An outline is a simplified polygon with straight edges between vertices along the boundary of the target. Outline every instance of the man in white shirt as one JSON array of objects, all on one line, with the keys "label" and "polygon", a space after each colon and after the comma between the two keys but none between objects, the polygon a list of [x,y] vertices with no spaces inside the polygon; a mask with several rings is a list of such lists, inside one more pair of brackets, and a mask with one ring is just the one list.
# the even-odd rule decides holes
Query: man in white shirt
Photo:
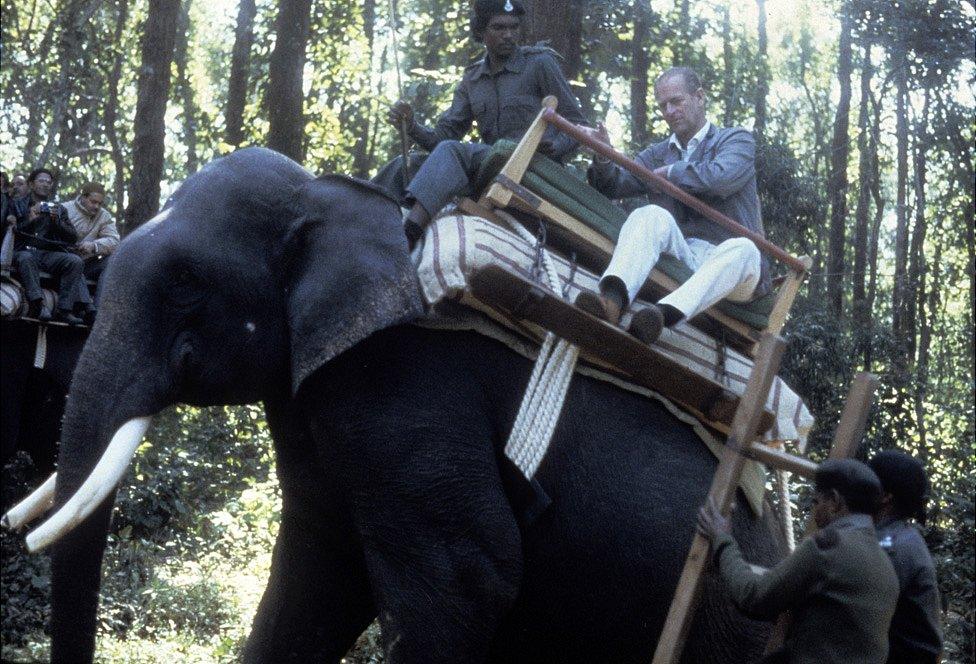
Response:
[{"label": "man in white shirt", "polygon": [[[647,344],[655,341],[664,326],[672,326],[695,315],[723,299],[747,301],[769,289],[768,266],[755,245],[747,238],[735,237],[723,227],[657,190],[620,167],[597,157],[587,176],[595,188],[613,199],[648,194],[654,204],[636,209],[623,224],[612,259],[600,282],[600,295],[582,292],[575,303],[588,312],[615,324],[635,297],[663,252],[674,256],[694,270],[694,274],[676,290],[634,316],[629,331]],[[667,140],[651,145],[636,156],[635,160],[754,232],[763,233],[755,174],[755,141],[745,129],[715,127],[705,119],[705,95],[698,75],[688,67],[675,67],[664,72],[655,81],[655,100],[673,135]],[[603,143],[610,143],[606,128],[601,125],[589,133]]]}]

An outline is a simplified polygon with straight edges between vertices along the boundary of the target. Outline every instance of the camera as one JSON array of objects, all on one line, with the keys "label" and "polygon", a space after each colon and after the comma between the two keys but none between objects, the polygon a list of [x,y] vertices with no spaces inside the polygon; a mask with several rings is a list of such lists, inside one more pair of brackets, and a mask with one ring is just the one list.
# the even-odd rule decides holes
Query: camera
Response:
[{"label": "camera", "polygon": [[53,210],[53,206],[47,202],[39,202],[38,210],[40,214],[50,214]]}]

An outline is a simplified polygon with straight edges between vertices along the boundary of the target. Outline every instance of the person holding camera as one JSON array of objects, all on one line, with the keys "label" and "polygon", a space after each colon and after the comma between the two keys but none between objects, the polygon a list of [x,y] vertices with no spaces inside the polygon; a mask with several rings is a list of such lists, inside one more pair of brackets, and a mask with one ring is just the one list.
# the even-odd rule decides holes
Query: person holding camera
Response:
[{"label": "person holding camera", "polygon": [[50,200],[54,184],[53,172],[45,168],[37,168],[27,178],[30,190],[30,195],[13,200],[6,222],[14,226],[14,264],[20,276],[28,304],[27,317],[46,321],[51,318],[43,309],[43,292],[40,285],[40,274],[42,270],[60,279],[57,305],[53,320],[74,325],[83,325],[86,321],[75,315],[75,310],[91,317],[91,300],[83,274],[84,260],[73,251],[79,239],[63,205]]}]

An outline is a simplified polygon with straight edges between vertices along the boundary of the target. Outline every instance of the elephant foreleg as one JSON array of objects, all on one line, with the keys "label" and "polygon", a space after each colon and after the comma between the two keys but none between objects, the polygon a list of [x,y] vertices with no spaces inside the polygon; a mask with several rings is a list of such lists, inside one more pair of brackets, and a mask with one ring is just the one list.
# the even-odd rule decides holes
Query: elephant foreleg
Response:
[{"label": "elephant foreleg", "polygon": [[339,662],[376,615],[360,544],[350,523],[337,503],[334,491],[335,482],[317,462],[316,453],[301,425],[288,415],[291,406],[268,407],[268,420],[276,441],[277,468],[283,496],[281,523],[275,546],[270,579],[259,606],[244,653],[244,662],[267,664],[321,662]]},{"label": "elephant foreleg", "polygon": [[382,441],[374,440],[349,455],[364,472],[350,491],[355,521],[362,541],[383,635],[388,662],[397,663],[458,663],[485,662],[498,626],[515,601],[521,579],[521,541],[516,522],[501,489],[489,441],[468,432],[458,431],[458,438],[437,443],[423,430]]}]

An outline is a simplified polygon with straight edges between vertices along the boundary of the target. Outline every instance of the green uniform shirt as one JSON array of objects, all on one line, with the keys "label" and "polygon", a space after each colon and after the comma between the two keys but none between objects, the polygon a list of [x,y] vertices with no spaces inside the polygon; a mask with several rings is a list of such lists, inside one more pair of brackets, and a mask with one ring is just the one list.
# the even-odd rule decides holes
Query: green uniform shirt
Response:
[{"label": "green uniform shirt", "polygon": [[722,534],[713,541],[716,562],[734,603],[746,613],[756,618],[772,619],[785,610],[793,610],[793,622],[785,643],[790,663],[829,664],[884,664],[888,648],[888,630],[898,595],[898,580],[889,558],[879,546],[871,518],[863,514],[853,514],[840,518],[815,535],[805,539],[791,555],[764,573],[757,573],[746,563],[731,536]]},{"label": "green uniform shirt", "polygon": [[[578,102],[557,62],[551,49],[541,46],[522,46],[509,58],[498,72],[492,74],[486,57],[467,67],[454,95],[450,108],[441,115],[432,129],[415,122],[407,133],[423,148],[430,151],[440,142],[446,140],[462,140],[475,121],[482,142],[490,146],[502,138],[519,140],[540,111],[542,99],[550,95],[555,96],[558,102],[557,111],[570,121],[579,124],[587,124]],[[561,163],[576,148],[574,140],[550,126],[544,135],[540,150]]]}]

